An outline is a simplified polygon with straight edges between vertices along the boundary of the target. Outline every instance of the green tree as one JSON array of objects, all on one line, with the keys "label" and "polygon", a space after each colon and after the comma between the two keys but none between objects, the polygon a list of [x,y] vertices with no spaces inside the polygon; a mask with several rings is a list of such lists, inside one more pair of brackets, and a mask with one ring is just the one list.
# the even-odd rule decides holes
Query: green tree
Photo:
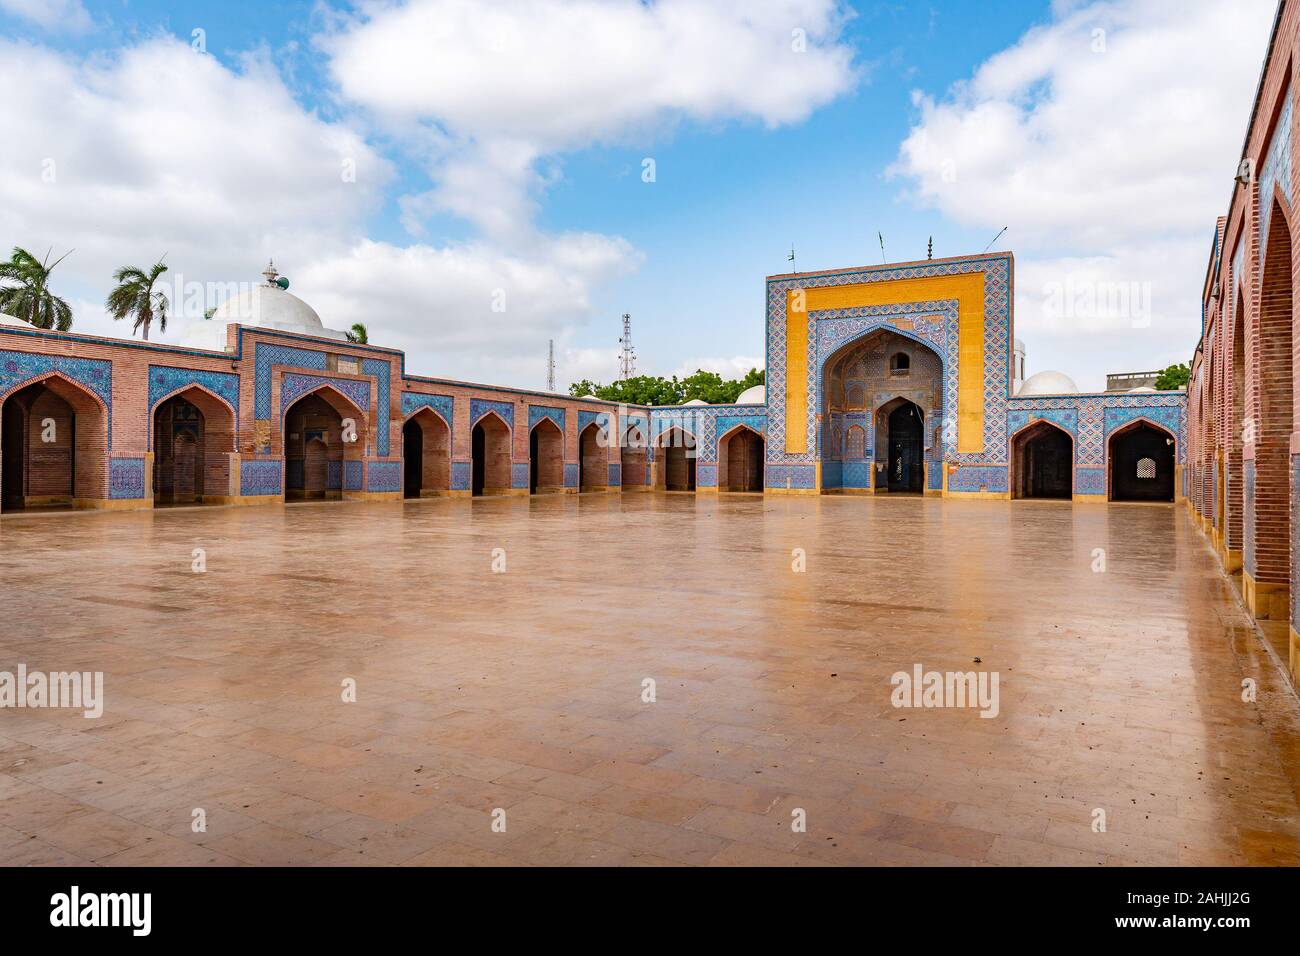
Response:
[{"label": "green tree", "polygon": [[348,342],[365,345],[368,344],[368,331],[365,325],[359,322],[353,324],[349,330],[345,331],[345,335]]},{"label": "green tree", "polygon": [[49,280],[51,272],[70,252],[50,265],[48,252],[43,262],[21,247],[14,247],[9,261],[0,263],[0,282],[11,282],[15,285],[0,285],[0,311],[27,322],[38,328],[68,331],[74,322],[71,309],[67,302],[49,291]]},{"label": "green tree", "polygon": [[146,272],[138,267],[126,266],[118,269],[114,274],[114,280],[118,283],[107,298],[106,307],[115,320],[133,319],[132,334],[143,330],[143,339],[148,342],[151,323],[157,318],[160,331],[166,332],[169,302],[164,291],[155,288],[158,280],[168,269],[161,259]]},{"label": "green tree", "polygon": [[1155,388],[1159,390],[1176,390],[1187,385],[1190,380],[1190,366],[1186,363],[1179,363],[1170,366],[1161,371],[1156,379]]},{"label": "green tree", "polygon": [[751,368],[744,378],[737,380],[724,380],[719,374],[700,370],[680,381],[675,377],[639,376],[605,385],[585,380],[570,385],[570,394],[576,397],[590,396],[610,401],[649,406],[672,406],[696,399],[712,404],[731,404],[745,390],[755,385],[765,384],[765,372]]}]

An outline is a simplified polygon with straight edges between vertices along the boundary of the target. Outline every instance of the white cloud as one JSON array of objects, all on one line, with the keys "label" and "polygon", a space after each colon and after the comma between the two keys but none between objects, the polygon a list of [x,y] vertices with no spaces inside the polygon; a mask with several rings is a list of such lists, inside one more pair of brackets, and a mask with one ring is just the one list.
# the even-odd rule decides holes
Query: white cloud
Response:
[{"label": "white cloud", "polygon": [[743,5],[719,0],[610,0],[414,0],[408,3],[374,3],[320,43],[332,56],[331,69],[343,97],[372,111],[394,129],[424,124],[438,131],[441,148],[424,156],[436,187],[404,204],[409,224],[432,210],[452,211],[502,239],[530,229],[533,197],[541,182],[536,170],[537,159],[604,141],[646,141],[654,132],[683,120],[710,122],[742,119],[774,126],[799,122],[853,85],[852,51],[837,40],[845,14],[835,0],[787,0]]},{"label": "white cloud", "polygon": [[[129,337],[130,325],[109,320],[102,303],[118,265],[151,263],[166,252],[172,281],[212,283],[217,302],[227,282],[254,282],[269,256],[291,279],[294,289],[335,329],[364,321],[376,343],[409,349],[409,371],[519,384],[544,382],[546,339],[565,345],[589,314],[592,286],[639,264],[640,256],[621,239],[589,234],[552,235],[506,249],[487,240],[440,247],[419,242],[408,247],[364,239],[364,227],[392,177],[392,165],[346,125],[325,121],[299,106],[269,64],[253,58],[237,72],[175,40],[157,39],[123,51],[117,57],[84,61],[26,44],[0,43],[0,86],[25,90],[5,111],[11,148],[0,153],[0,246],[74,252],[55,272],[54,290],[72,301],[78,331]],[[164,335],[152,330],[156,341],[180,341],[188,323],[177,314]],[[504,294],[505,312],[492,311],[494,291]],[[355,183],[343,176],[345,161],[356,165]]]},{"label": "white cloud", "polygon": [[[590,234],[550,235],[543,244],[520,255],[478,242],[440,248],[421,244],[403,247],[363,239],[340,254],[319,258],[297,273],[294,283],[333,327],[345,328],[357,320],[366,323],[372,342],[406,350],[408,371],[502,384],[536,387],[544,383],[548,339],[557,339],[557,353],[566,348],[576,326],[591,314],[590,287],[627,271],[640,257],[621,240]],[[561,367],[559,378],[567,385],[573,369]]]},{"label": "white cloud", "polygon": [[717,373],[725,379],[741,379],[752,369],[762,369],[766,363],[761,357],[751,356],[735,356],[731,357],[708,357],[691,359],[684,362],[670,374],[682,379],[700,370]]},{"label": "white cloud", "polygon": [[[109,59],[80,61],[43,48],[0,42],[0,87],[25,91],[7,102],[5,114],[7,149],[0,154],[0,243],[58,252],[75,249],[54,275],[92,303],[106,295],[114,268],[127,263],[149,264],[165,253],[173,270],[195,280],[253,280],[269,255],[295,261],[347,243],[349,231],[376,205],[389,175],[389,165],[353,131],[302,111],[268,65],[253,59],[238,73],[176,41],[155,39]],[[79,309],[77,329],[125,334],[128,328]],[[344,182],[343,162],[356,163],[357,182]]]},{"label": "white cloud", "polygon": [[[1050,366],[1074,373],[1084,387],[1101,387],[1104,372],[1182,360],[1191,354],[1200,327],[1199,293],[1217,215],[1224,214],[1275,7],[1269,0],[1224,4],[1210,0],[1174,4],[1156,0],[1118,0],[1100,3],[1059,5],[1054,22],[1027,32],[1015,45],[991,58],[939,100],[918,93],[919,120],[903,143],[891,173],[909,179],[913,198],[963,224],[996,230],[1009,224],[1005,245],[1018,251],[1017,334],[1027,341],[1030,372]],[[1150,291],[1150,327],[1120,310],[1066,314],[1054,308],[1057,288],[1089,284],[1103,294],[1136,285]]]},{"label": "white cloud", "polygon": [[[643,141],[682,120],[794,123],[853,83],[850,52],[836,41],[841,16],[832,0],[787,0],[752,11],[724,3],[534,2],[476,4],[448,2],[366,5],[361,16],[325,11],[340,26],[323,39],[347,114],[330,120],[302,106],[265,56],[249,56],[232,65],[166,36],[90,56],[0,40],[0,86],[24,91],[6,104],[7,149],[0,151],[0,245],[75,251],[55,272],[55,291],[74,301],[77,330],[128,337],[129,325],[108,320],[101,305],[116,267],[167,258],[173,277],[215,285],[254,280],[270,256],[331,328],[364,321],[375,342],[408,350],[408,371],[519,385],[543,384],[547,339],[556,340],[560,379],[610,378],[616,365],[577,340],[599,284],[638,267],[641,255],[618,236],[546,232],[535,225],[543,192],[556,173],[553,158],[567,150],[620,137]],[[402,221],[417,241],[409,246],[367,238],[368,227],[399,180],[397,165],[374,146],[373,136],[429,172],[428,188],[397,198]],[[451,244],[431,242],[422,233],[432,213],[449,213],[475,226],[476,238]],[[177,318],[158,341],[179,341],[187,323]],[[807,53],[790,50],[795,29],[807,31]],[[505,312],[493,311],[495,291],[505,294]]]},{"label": "white cloud", "polygon": [[59,32],[78,33],[90,28],[92,20],[80,0],[0,0],[0,10],[17,17],[28,21],[50,32]]}]

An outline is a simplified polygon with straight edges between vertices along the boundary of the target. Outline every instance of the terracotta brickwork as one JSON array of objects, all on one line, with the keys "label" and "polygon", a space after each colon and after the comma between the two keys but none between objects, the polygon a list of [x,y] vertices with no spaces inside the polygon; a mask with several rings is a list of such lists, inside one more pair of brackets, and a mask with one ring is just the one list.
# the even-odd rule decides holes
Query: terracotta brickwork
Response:
[{"label": "terracotta brickwork", "polygon": [[1292,132],[1292,116],[1300,87],[1293,80],[1300,37],[1300,3],[1280,3],[1235,183],[1227,214],[1217,224],[1204,287],[1202,336],[1193,359],[1189,396],[1187,499],[1230,572],[1242,571],[1242,593],[1255,618],[1290,624],[1290,666],[1294,677],[1300,669],[1295,627],[1296,530],[1291,517],[1297,506],[1296,467],[1300,438],[1296,431],[1298,388],[1296,284],[1300,261],[1295,253],[1294,171],[1300,167],[1300,141]]}]

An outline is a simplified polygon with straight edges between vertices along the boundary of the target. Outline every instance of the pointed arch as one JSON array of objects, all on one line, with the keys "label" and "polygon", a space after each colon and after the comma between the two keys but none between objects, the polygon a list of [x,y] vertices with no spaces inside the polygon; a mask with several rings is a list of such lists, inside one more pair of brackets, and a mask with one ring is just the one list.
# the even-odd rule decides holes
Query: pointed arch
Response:
[{"label": "pointed arch", "polygon": [[1075,445],[1074,437],[1058,424],[1045,418],[1039,418],[1018,429],[1009,440],[1012,498],[1072,498],[1074,485]]},{"label": "pointed arch", "polygon": [[41,506],[73,506],[78,500],[107,498],[110,410],[105,401],[86,386],[58,370],[50,370],[10,386],[0,397],[0,505],[8,511]]},{"label": "pointed arch", "polygon": [[744,423],[737,423],[718,438],[718,489],[724,492],[759,492],[763,490],[765,450],[764,436],[756,429]]},{"label": "pointed arch", "polygon": [[1106,438],[1107,481],[1108,501],[1173,501],[1175,496],[1175,479],[1177,455],[1177,436],[1166,426],[1146,416],[1138,416],[1112,431]]},{"label": "pointed arch", "polygon": [[475,496],[508,494],[511,489],[511,463],[513,432],[510,424],[494,410],[489,409],[477,418],[471,427],[471,494]]},{"label": "pointed arch", "polygon": [[675,424],[662,431],[656,441],[656,487],[661,490],[672,491],[696,491],[696,452],[697,444],[695,435],[682,425]]},{"label": "pointed arch", "polygon": [[430,406],[421,406],[406,416],[403,423],[403,489],[405,497],[412,498],[441,496],[449,493],[451,484],[451,430],[447,421]]},{"label": "pointed arch", "polygon": [[591,421],[578,435],[579,463],[579,491],[603,491],[609,488],[609,449],[601,447],[599,437],[602,427],[595,421]]},{"label": "pointed arch", "polygon": [[149,447],[154,453],[152,480],[155,504],[223,501],[231,492],[231,455],[237,451],[237,428],[235,411],[228,402],[200,384],[192,383],[180,387],[159,398],[152,407],[147,422]]},{"label": "pointed arch", "polygon": [[530,494],[552,494],[564,492],[564,433],[549,416],[543,416],[529,428],[530,468]]},{"label": "pointed arch", "polygon": [[[353,400],[329,383],[322,383],[306,391],[286,407],[280,421],[282,446],[285,459],[285,495],[287,499],[310,498],[341,499],[348,492],[361,490],[362,469],[369,443],[368,416]],[[354,432],[345,426],[350,418],[354,426]]]}]

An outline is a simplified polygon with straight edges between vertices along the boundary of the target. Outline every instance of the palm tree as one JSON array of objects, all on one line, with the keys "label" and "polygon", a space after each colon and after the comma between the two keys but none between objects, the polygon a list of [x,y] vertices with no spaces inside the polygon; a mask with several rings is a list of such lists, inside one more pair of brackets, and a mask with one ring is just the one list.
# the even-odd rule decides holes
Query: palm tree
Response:
[{"label": "palm tree", "polygon": [[70,330],[73,320],[71,309],[66,301],[50,292],[48,286],[50,273],[71,251],[50,265],[48,251],[45,260],[41,261],[22,247],[14,247],[9,261],[0,263],[0,282],[7,280],[18,284],[0,286],[0,311],[25,321],[38,328],[65,331]]},{"label": "palm tree", "polygon": [[363,345],[368,344],[368,332],[365,325],[359,322],[353,324],[349,330],[344,333],[349,342]]},{"label": "palm tree", "polygon": [[157,318],[160,330],[165,332],[169,302],[165,293],[154,288],[158,278],[169,269],[161,259],[147,272],[136,267],[121,267],[114,275],[114,279],[118,284],[108,296],[106,306],[113,318],[119,320],[130,317],[134,319],[133,334],[143,328],[143,339],[148,342],[150,325]]}]

